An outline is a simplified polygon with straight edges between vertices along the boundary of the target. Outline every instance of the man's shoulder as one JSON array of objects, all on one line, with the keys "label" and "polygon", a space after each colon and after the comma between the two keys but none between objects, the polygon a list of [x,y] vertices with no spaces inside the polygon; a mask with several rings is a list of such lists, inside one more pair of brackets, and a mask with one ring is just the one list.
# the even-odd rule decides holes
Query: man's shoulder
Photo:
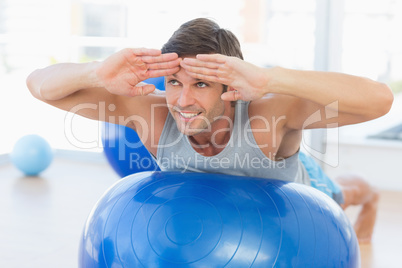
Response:
[{"label": "man's shoulder", "polygon": [[297,98],[290,96],[276,94],[272,94],[260,99],[249,103],[249,112],[250,124],[256,142],[267,157],[274,154],[278,157],[288,156],[294,153],[300,146],[300,131],[289,130],[286,126],[288,120],[295,105]]}]

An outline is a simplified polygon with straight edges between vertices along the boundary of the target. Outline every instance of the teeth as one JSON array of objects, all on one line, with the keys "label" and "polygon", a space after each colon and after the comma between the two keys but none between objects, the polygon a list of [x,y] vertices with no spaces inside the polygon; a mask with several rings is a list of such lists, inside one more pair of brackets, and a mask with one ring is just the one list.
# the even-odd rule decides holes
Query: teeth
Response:
[{"label": "teeth", "polygon": [[181,116],[185,118],[190,118],[194,117],[198,115],[198,113],[180,113]]}]

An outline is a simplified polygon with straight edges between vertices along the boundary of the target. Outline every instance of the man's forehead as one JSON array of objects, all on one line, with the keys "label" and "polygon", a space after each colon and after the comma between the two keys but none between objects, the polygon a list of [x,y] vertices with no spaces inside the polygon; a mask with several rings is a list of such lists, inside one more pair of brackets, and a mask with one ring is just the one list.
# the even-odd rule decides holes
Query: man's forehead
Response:
[{"label": "man's forehead", "polygon": [[194,78],[192,77],[188,74],[182,69],[180,71],[174,74],[167,76],[165,77],[168,78],[173,77],[179,80],[183,80],[184,79],[192,81],[202,81],[202,79]]}]

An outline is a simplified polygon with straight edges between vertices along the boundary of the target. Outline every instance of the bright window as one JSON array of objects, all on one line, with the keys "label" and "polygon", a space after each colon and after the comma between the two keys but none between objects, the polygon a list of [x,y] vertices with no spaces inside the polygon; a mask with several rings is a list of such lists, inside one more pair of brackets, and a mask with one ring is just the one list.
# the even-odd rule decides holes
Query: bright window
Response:
[{"label": "bright window", "polygon": [[343,40],[336,49],[328,49],[328,53],[318,56],[330,59],[328,69],[366,76],[392,84],[396,91],[402,88],[402,39],[400,35],[402,24],[402,1],[388,0],[361,0],[333,1],[338,4],[323,12],[321,0],[206,0],[202,1],[160,0],[137,1],[127,0],[36,0],[2,0],[0,4],[0,119],[1,126],[0,154],[10,152],[15,141],[25,134],[36,133],[43,136],[57,149],[101,151],[99,123],[77,116],[66,122],[66,113],[44,104],[32,97],[26,88],[25,79],[32,70],[59,62],[84,62],[103,59],[112,53],[124,47],[147,47],[160,48],[182,23],[197,17],[208,17],[214,19],[223,27],[231,30],[240,38],[246,60],[265,67],[277,65],[290,68],[313,69],[317,68],[317,40],[325,40],[317,27],[318,15],[336,13],[341,16],[330,16],[332,25],[342,25],[335,34],[334,40]]}]

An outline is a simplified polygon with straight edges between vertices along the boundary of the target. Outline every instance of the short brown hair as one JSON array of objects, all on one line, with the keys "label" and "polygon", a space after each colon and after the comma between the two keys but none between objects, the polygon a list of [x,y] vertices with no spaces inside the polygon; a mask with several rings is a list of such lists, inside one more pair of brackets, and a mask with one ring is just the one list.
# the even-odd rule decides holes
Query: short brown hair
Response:
[{"label": "short brown hair", "polygon": [[162,53],[167,53],[176,52],[180,57],[193,56],[199,54],[210,54],[217,53],[229,56],[237,57],[243,59],[239,41],[233,33],[228,30],[220,28],[218,24],[209,19],[203,18],[197,18],[181,25],[179,29],[174,32],[174,33],[162,49]]}]

